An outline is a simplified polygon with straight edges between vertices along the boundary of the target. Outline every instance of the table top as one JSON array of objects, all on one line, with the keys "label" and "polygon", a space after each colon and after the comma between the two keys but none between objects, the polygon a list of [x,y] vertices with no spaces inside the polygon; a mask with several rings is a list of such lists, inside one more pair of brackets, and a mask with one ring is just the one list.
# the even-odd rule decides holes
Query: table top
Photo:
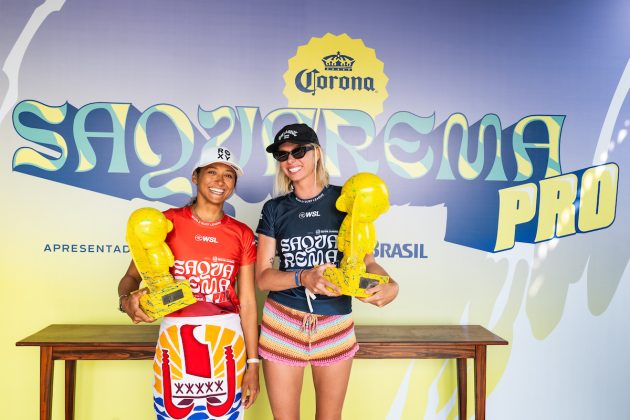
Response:
[{"label": "table top", "polygon": [[360,343],[372,343],[376,342],[399,343],[445,344],[456,343],[474,344],[495,345],[508,345],[507,341],[479,325],[397,325],[381,326],[371,325],[367,326],[358,324],[355,328],[357,339]]},{"label": "table top", "polygon": [[[17,342],[16,346],[103,346],[124,345],[154,347],[158,338],[159,325],[117,325],[53,324],[32,335]],[[508,345],[507,341],[478,325],[357,325],[355,329],[358,343],[385,343],[445,345],[456,343],[471,345]]]}]

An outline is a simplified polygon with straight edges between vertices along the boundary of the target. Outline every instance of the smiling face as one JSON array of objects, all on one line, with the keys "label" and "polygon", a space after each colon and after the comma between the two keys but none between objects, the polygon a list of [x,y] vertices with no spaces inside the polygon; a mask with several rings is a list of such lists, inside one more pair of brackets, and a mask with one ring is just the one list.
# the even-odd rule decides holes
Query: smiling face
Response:
[{"label": "smiling face", "polygon": [[197,201],[201,203],[210,203],[218,205],[222,205],[229,196],[233,193],[236,183],[237,176],[235,170],[229,165],[221,163],[212,163],[194,172],[192,178],[192,182],[197,185]]},{"label": "smiling face", "polygon": [[[316,148],[315,148],[306,152],[302,158],[296,158],[290,153],[287,160],[280,162],[280,167],[287,177],[295,184],[306,181],[314,182],[315,175],[316,157],[318,152]],[[277,149],[281,152],[290,152],[300,147],[302,146],[287,142],[280,145]]]}]

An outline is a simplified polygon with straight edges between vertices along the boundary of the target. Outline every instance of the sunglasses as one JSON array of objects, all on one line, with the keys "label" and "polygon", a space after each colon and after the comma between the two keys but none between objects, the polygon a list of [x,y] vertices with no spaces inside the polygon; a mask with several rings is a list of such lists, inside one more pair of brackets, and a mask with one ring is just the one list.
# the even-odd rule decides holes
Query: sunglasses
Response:
[{"label": "sunglasses", "polygon": [[296,159],[300,159],[304,157],[307,152],[314,149],[314,146],[301,146],[289,151],[277,151],[273,152],[273,156],[277,161],[282,162],[286,161],[290,155]]}]

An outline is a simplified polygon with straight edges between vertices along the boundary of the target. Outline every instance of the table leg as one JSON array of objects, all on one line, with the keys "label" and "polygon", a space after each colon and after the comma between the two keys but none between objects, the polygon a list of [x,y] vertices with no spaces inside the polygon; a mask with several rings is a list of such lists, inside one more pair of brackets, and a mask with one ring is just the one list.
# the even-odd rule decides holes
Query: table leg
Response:
[{"label": "table leg", "polygon": [[475,420],[485,420],[486,384],[486,345],[476,345],[475,360]]},{"label": "table leg", "polygon": [[42,346],[40,349],[40,420],[50,420],[51,418],[52,399],[53,387],[54,365],[54,361],[52,356],[53,348],[49,346]]},{"label": "table leg", "polygon": [[459,420],[465,420],[467,417],[467,358],[457,358],[457,374],[458,394],[458,398]]},{"label": "table leg", "polygon": [[65,363],[65,420],[74,420],[74,408],[75,396],[76,374],[76,360],[66,360]]}]

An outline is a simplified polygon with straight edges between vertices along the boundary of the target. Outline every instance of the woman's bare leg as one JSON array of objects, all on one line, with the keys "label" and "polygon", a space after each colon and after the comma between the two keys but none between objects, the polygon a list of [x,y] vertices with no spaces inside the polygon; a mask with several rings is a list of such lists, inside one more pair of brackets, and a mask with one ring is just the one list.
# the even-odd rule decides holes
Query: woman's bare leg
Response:
[{"label": "woman's bare leg", "polygon": [[263,360],[263,368],[266,387],[274,419],[279,420],[297,420],[300,416],[300,399],[303,381],[304,367],[288,365],[267,360]]},{"label": "woman's bare leg", "polygon": [[312,366],[313,379],[316,393],[316,420],[337,420],[341,419],[343,405],[348,385],[352,364],[351,358],[335,364],[326,366]]}]

